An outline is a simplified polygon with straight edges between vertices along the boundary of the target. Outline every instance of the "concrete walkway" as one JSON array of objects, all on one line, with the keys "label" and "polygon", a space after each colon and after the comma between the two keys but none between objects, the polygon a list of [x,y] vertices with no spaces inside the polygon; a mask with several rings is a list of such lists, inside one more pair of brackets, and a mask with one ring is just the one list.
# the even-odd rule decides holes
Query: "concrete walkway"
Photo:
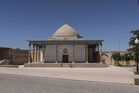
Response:
[{"label": "concrete walkway", "polygon": [[21,75],[34,76],[46,77],[53,78],[70,79],[78,80],[95,81],[102,82],[117,83],[130,84],[134,84],[134,75],[131,68],[124,68],[120,67],[110,66],[111,67],[99,68],[21,68],[23,67],[19,68],[5,68],[1,67],[0,69],[0,73],[11,74]]}]

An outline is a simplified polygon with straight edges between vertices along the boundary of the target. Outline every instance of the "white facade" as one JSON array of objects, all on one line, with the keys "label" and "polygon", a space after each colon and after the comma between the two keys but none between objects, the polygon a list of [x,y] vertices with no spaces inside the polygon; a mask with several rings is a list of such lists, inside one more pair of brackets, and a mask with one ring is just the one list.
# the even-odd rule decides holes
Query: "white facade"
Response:
[{"label": "white facade", "polygon": [[[73,45],[67,44],[68,45],[60,44],[58,45],[46,45],[44,53],[44,61],[49,62],[62,62],[63,60],[63,55],[68,55],[69,56],[68,61],[71,62],[85,62],[85,45],[81,44],[77,45]],[[67,53],[64,53],[64,49],[67,49]]]},{"label": "white facade", "polygon": [[75,49],[74,47],[75,51],[75,56],[74,54],[75,58],[75,62],[85,62],[85,45],[75,45]]},{"label": "white facade", "polygon": [[52,62],[56,61],[56,46],[54,45],[47,45],[44,52],[44,61]]}]

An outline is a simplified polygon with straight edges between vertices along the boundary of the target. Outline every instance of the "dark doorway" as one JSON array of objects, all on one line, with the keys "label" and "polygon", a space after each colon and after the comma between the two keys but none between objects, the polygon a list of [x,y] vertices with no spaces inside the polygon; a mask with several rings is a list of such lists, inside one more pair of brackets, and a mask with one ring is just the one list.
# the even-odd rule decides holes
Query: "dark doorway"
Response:
[{"label": "dark doorway", "polygon": [[97,56],[99,56],[99,52],[97,51],[96,50],[96,45],[89,45],[88,48],[88,62],[91,63],[98,63],[99,61],[98,62],[99,57]]},{"label": "dark doorway", "polygon": [[68,63],[69,61],[69,56],[67,55],[63,55],[63,63]]}]

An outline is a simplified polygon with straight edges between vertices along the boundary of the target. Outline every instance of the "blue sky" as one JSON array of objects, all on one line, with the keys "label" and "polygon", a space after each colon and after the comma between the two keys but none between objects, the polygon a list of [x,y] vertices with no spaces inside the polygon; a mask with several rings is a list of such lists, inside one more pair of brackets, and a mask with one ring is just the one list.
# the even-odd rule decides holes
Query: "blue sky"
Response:
[{"label": "blue sky", "polygon": [[103,49],[104,51],[119,50],[125,50],[129,47],[128,44],[129,39],[131,36],[130,31],[133,30],[139,29],[139,11],[138,0],[0,0],[0,46],[16,48],[21,48],[26,49],[28,48],[28,44],[26,40],[31,39],[47,39],[61,26],[66,23],[70,24],[71,26],[75,28],[75,30],[87,39],[100,39],[104,40],[103,45]]}]

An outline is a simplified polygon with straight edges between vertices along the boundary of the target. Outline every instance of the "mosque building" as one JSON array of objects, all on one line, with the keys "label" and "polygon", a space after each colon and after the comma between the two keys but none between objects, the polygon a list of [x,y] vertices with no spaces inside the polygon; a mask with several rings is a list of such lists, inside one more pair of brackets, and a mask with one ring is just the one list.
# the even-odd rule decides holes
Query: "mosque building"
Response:
[{"label": "mosque building", "polygon": [[57,30],[48,40],[28,40],[29,44],[29,51],[30,49],[29,56],[29,62],[30,64],[43,63],[47,64],[54,63],[90,63],[100,63],[101,58],[100,55],[101,51],[101,47],[103,40],[87,40],[83,38],[80,34],[76,32],[74,28],[67,24],[65,24]]}]

